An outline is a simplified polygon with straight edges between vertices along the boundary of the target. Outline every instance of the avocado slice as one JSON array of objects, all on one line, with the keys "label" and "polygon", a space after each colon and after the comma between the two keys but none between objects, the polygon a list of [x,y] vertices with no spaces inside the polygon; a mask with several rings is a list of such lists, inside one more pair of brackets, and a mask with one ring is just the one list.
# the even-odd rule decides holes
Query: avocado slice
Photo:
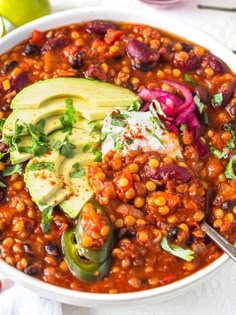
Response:
[{"label": "avocado slice", "polygon": [[[17,120],[21,124],[25,124],[27,125],[31,123],[35,124],[42,119],[46,119],[45,133],[48,134],[57,129],[62,128],[62,124],[58,118],[59,122],[51,118],[56,116],[61,117],[65,113],[66,107],[65,98],[54,98],[46,101],[46,105],[37,109],[14,109],[12,113],[8,117],[5,122],[3,128],[3,138],[10,137],[14,136],[14,129]],[[107,111],[112,110],[112,107],[104,107],[96,108],[92,107],[85,101],[77,98],[73,98],[73,105],[77,114],[77,120],[84,118],[88,120],[100,120],[104,119],[107,114]],[[78,128],[81,122],[72,124]],[[48,118],[50,120],[47,122]]]},{"label": "avocado slice", "polygon": [[[32,199],[37,203],[42,203],[47,204],[47,200],[54,197],[57,192],[65,185],[64,177],[59,175],[60,168],[62,163],[66,158],[65,156],[59,153],[59,151],[52,149],[53,150],[45,154],[41,157],[34,157],[28,162],[24,176],[24,179],[31,195]],[[82,152],[84,145],[89,141],[97,141],[97,136],[91,137],[90,133],[86,130],[73,128],[69,139],[71,143],[76,146],[75,154]],[[50,140],[50,147],[53,148],[58,141],[64,141],[66,134],[59,130],[51,134],[49,138]],[[46,166],[41,169],[37,169],[34,167],[40,164]],[[46,165],[51,166],[47,169]],[[64,197],[58,201],[59,203]]]},{"label": "avocado slice", "polygon": [[55,97],[68,96],[81,98],[85,100],[93,107],[126,107],[138,100],[138,96],[128,89],[112,84],[90,79],[80,78],[68,78],[63,77],[59,78],[53,78],[42,81],[39,81],[22,89],[13,99],[11,105],[11,109],[32,109],[46,106],[46,101]]},{"label": "avocado slice", "polygon": [[[59,176],[62,176],[63,173],[65,177],[65,182],[68,182],[68,186],[70,187],[71,191],[70,195],[63,201],[59,205],[62,210],[70,217],[74,219],[77,217],[84,204],[93,197],[94,193],[90,186],[88,181],[87,170],[87,165],[92,162],[93,158],[93,153],[79,153],[73,158],[64,160],[60,168],[61,172],[59,172]],[[79,163],[80,169],[84,169],[85,173],[82,177],[72,177],[73,171],[74,171],[73,166],[75,163]]]}]

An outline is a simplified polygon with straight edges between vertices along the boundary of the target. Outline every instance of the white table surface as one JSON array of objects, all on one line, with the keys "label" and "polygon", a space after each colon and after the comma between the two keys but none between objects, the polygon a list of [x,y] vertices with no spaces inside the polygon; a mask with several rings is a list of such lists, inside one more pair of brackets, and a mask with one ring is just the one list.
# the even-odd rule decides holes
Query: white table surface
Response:
[{"label": "white table surface", "polygon": [[[120,310],[118,307],[110,309],[93,309],[83,308],[62,304],[63,315],[120,315],[121,312],[127,315],[218,315],[236,315],[236,265],[231,260],[228,263],[207,278],[203,283],[199,284],[193,289],[184,294],[170,300],[156,304],[148,305],[143,305],[143,307],[133,308],[129,308]],[[181,4],[177,5],[167,9],[157,9],[170,16],[176,17],[189,23],[210,34],[222,42],[230,49],[236,50],[236,13],[221,12],[201,10],[196,8],[197,3],[205,4],[231,6],[236,6],[236,0],[186,0]],[[78,7],[98,6],[115,7],[127,7],[127,9],[140,8],[150,10],[145,5],[136,0],[51,0],[52,10],[57,11]],[[0,315],[13,315],[23,314],[17,311],[17,306],[15,306],[14,311],[7,312],[2,310],[2,305],[0,305]],[[44,309],[41,315],[58,315],[62,311],[55,311],[55,307],[53,311]],[[30,312],[28,308],[24,314],[27,315],[34,315],[34,312]]]}]

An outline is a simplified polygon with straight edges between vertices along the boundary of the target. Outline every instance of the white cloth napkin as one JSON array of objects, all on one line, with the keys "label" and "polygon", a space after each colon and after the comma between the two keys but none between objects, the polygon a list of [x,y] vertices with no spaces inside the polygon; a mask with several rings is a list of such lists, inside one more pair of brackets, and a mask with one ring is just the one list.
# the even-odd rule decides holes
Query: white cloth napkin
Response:
[{"label": "white cloth napkin", "polygon": [[[226,45],[229,49],[236,50],[236,13],[214,11],[208,10],[200,10],[196,8],[197,4],[225,6],[230,7],[236,6],[235,0],[228,0],[223,2],[222,0],[184,0],[181,4],[163,9],[164,8],[157,8],[155,9],[169,16],[177,18],[195,26],[211,35]],[[27,289],[14,284],[0,275],[0,280],[3,280],[3,288],[0,292],[0,315],[70,315],[74,314],[76,315],[95,314],[94,311],[90,312],[84,309],[64,306],[64,313],[61,304],[55,301],[41,297],[35,293]],[[127,8],[127,10],[139,9],[146,10],[153,10],[153,7],[148,6],[137,0],[87,0],[51,0],[53,12],[79,7],[97,6]],[[194,37],[190,40],[194,41]],[[223,313],[227,315],[230,313]]]}]

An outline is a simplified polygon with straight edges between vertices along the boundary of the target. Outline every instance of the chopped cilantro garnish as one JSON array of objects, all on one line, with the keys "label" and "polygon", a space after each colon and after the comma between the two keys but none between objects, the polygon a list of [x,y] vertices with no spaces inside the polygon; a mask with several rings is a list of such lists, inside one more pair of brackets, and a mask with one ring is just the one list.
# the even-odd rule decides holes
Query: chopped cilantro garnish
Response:
[{"label": "chopped cilantro garnish", "polygon": [[28,167],[27,166],[28,170],[33,171],[41,170],[45,169],[49,171],[53,171],[54,167],[55,164],[52,162],[39,162],[37,163],[31,163]]},{"label": "chopped cilantro garnish", "polygon": [[[152,101],[149,108],[151,112],[152,111],[155,111],[156,109],[157,114],[162,115],[160,116],[166,117],[166,115],[162,108],[160,103],[156,100],[152,100]],[[155,106],[157,108],[154,108],[154,104]]]},{"label": "chopped cilantro garnish", "polygon": [[44,131],[45,121],[44,119],[41,119],[36,125],[30,124],[26,127],[28,127],[28,131],[32,139],[32,148],[31,153],[39,157],[50,151],[49,140],[47,136]]},{"label": "chopped cilantro garnish", "polygon": [[133,141],[133,139],[129,137],[125,140],[126,145],[127,144],[130,145]]},{"label": "chopped cilantro garnish", "polygon": [[66,105],[66,109],[64,114],[60,119],[61,123],[64,128],[63,129],[64,132],[68,132],[67,131],[71,132],[73,123],[77,122],[76,121],[76,112],[73,106],[73,101],[71,98],[67,98],[65,99]]},{"label": "chopped cilantro garnish", "polygon": [[85,144],[82,149],[82,152],[85,153],[90,151],[92,147],[93,143],[91,142],[89,142]]},{"label": "chopped cilantro garnish", "polygon": [[7,185],[0,181],[0,187],[2,188],[6,188],[7,186]]},{"label": "chopped cilantro garnish", "polygon": [[48,232],[49,231],[51,222],[53,218],[52,214],[53,212],[53,207],[48,205],[43,204],[39,204],[39,207],[42,212],[42,229],[44,234]]},{"label": "chopped cilantro garnish", "polygon": [[102,162],[102,153],[98,148],[94,148],[92,151],[92,152],[94,156],[94,161],[97,162]]},{"label": "chopped cilantro garnish", "polygon": [[164,130],[166,130],[166,128],[162,122],[161,121],[158,115],[156,110],[153,106],[153,103],[151,103],[149,109],[153,117],[151,117],[152,126],[152,130],[155,124],[157,125]]},{"label": "chopped cilantro garnish", "polygon": [[125,114],[123,114],[119,112],[118,114],[114,116],[114,118],[124,120],[129,118],[129,115]]},{"label": "chopped cilantro garnish", "polygon": [[123,148],[123,143],[121,139],[115,137],[114,133],[113,135],[110,136],[112,137],[114,144],[114,149],[117,150],[122,150]]},{"label": "chopped cilantro garnish", "polygon": [[127,124],[128,123],[122,120],[118,119],[112,117],[111,120],[111,125],[121,127],[125,127]]},{"label": "chopped cilantro garnish", "polygon": [[90,134],[92,136],[93,136],[100,133],[102,128],[102,125],[100,120],[93,120],[89,122],[88,123],[89,127],[93,129],[91,130]]},{"label": "chopped cilantro garnish", "polygon": [[108,132],[105,132],[101,133],[100,138],[99,136],[99,141],[104,141],[109,133]]},{"label": "chopped cilantro garnish", "polygon": [[69,176],[72,178],[80,178],[84,176],[85,176],[86,173],[85,168],[80,168],[80,164],[78,162],[72,165],[72,166],[74,170],[71,172],[70,172]]},{"label": "chopped cilantro garnish", "polygon": [[0,121],[0,131],[2,131],[4,123],[5,123],[6,118],[1,118]]},{"label": "chopped cilantro garnish", "polygon": [[190,84],[196,85],[197,83],[196,82],[191,76],[186,73],[185,73],[183,77],[184,81],[187,82],[192,83]]},{"label": "chopped cilantro garnish", "polygon": [[185,130],[187,128],[187,124],[181,124],[179,128],[181,131]]},{"label": "chopped cilantro garnish", "polygon": [[190,261],[194,259],[194,253],[193,251],[188,249],[184,249],[176,245],[172,244],[171,247],[168,243],[166,235],[165,237],[164,235],[161,241],[161,244],[160,244],[163,250],[175,256],[187,261]]},{"label": "chopped cilantro garnish", "polygon": [[17,165],[9,166],[5,167],[3,171],[3,176],[9,176],[14,174],[15,173],[21,174],[22,172],[22,164],[15,164]]},{"label": "chopped cilantro garnish", "polygon": [[207,113],[203,112],[202,115],[202,119],[205,126],[207,126],[209,122],[208,118]]},{"label": "chopped cilantro garnish", "polygon": [[224,157],[224,153],[215,148],[216,147],[211,146],[210,149],[210,150],[218,159],[222,159]]},{"label": "chopped cilantro garnish", "polygon": [[236,155],[234,155],[230,160],[227,165],[224,172],[225,177],[229,179],[232,179],[236,181],[236,173],[234,171],[234,167],[236,164]]},{"label": "chopped cilantro garnish", "polygon": [[128,108],[127,110],[130,112],[134,111],[138,112],[136,111],[140,111],[139,110],[141,106],[141,105],[138,101],[134,101]]},{"label": "chopped cilantro garnish", "polygon": [[211,100],[211,104],[215,107],[218,107],[222,105],[223,99],[223,94],[221,93],[216,93],[218,94],[214,94]]},{"label": "chopped cilantro garnish", "polygon": [[63,141],[57,141],[54,147],[55,149],[59,151],[61,155],[65,156],[67,158],[71,158],[73,157],[75,153],[76,145],[72,144],[69,140],[69,135],[67,135]]},{"label": "chopped cilantro garnish", "polygon": [[196,105],[201,115],[203,112],[204,104],[202,103],[197,95],[195,95],[194,98],[193,98]]},{"label": "chopped cilantro garnish", "polygon": [[236,146],[236,133],[234,131],[233,127],[234,123],[236,126],[236,121],[231,121],[233,122],[225,123],[222,127],[223,129],[227,131],[231,134],[231,138],[229,140],[226,145],[226,148],[230,149],[234,149]]}]

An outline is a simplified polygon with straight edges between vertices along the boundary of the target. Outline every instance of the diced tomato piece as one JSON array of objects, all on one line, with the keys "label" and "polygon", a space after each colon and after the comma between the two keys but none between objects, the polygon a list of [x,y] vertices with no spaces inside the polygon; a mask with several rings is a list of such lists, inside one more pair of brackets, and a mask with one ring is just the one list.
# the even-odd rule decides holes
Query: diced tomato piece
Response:
[{"label": "diced tomato piece", "polygon": [[108,45],[110,45],[114,43],[115,41],[119,39],[119,37],[124,33],[121,31],[112,29],[108,29],[105,35],[104,40]]},{"label": "diced tomato piece", "polygon": [[31,40],[32,44],[37,44],[35,45],[41,44],[44,37],[43,33],[35,29],[35,31],[34,29],[32,33]]}]

